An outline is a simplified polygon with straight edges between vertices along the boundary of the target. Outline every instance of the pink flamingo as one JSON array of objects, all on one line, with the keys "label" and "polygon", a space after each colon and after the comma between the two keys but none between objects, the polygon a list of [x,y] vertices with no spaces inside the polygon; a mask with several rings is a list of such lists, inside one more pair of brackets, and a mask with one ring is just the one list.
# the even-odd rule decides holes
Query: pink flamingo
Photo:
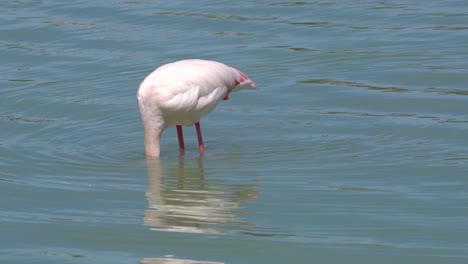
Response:
[{"label": "pink flamingo", "polygon": [[176,125],[180,150],[183,154],[185,149],[182,129],[182,125],[190,125],[195,124],[199,144],[200,154],[203,155],[204,151],[203,141],[199,122],[202,117],[214,109],[220,101],[230,99],[231,92],[243,89],[255,89],[256,85],[242,72],[219,62],[205,60],[194,59],[190,60],[183,60],[167,64],[158,68],[146,77],[140,85],[137,96],[144,129],[146,156],[159,157],[160,153],[160,140],[162,132],[167,128]]}]

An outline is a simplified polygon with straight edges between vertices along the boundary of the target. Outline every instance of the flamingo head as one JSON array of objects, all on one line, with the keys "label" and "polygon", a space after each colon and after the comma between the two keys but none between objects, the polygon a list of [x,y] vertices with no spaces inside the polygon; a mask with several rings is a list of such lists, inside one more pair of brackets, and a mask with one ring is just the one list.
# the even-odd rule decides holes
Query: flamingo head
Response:
[{"label": "flamingo head", "polygon": [[251,90],[256,89],[256,84],[251,80],[243,73],[240,71],[236,69],[235,68],[236,73],[234,81],[234,89],[233,87],[232,91],[247,90]]}]

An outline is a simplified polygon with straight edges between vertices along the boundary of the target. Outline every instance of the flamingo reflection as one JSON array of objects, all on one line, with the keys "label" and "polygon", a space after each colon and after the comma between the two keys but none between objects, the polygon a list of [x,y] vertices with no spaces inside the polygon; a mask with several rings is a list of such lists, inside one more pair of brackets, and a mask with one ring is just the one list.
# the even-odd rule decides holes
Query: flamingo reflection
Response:
[{"label": "flamingo reflection", "polygon": [[249,201],[255,200],[258,195],[258,184],[229,184],[224,180],[213,176],[208,179],[206,174],[215,174],[215,171],[205,172],[202,158],[195,160],[185,160],[184,156],[179,156],[178,165],[165,169],[160,160],[147,158],[147,168],[148,184],[146,194],[148,206],[144,214],[144,223],[153,230],[175,232],[221,234],[231,230],[248,228],[255,224],[242,221],[237,216],[247,212],[242,208],[242,204]]}]

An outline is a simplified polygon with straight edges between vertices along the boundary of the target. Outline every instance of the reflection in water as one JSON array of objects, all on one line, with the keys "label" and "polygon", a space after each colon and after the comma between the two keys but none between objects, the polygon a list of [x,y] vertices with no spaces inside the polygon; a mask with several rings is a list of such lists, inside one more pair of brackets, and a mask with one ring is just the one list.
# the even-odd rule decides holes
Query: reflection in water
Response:
[{"label": "reflection in water", "polygon": [[229,230],[246,228],[255,224],[243,222],[235,216],[243,211],[239,204],[255,199],[258,194],[258,184],[238,184],[230,186],[220,179],[213,179],[207,180],[201,158],[185,167],[185,158],[181,155],[177,168],[164,169],[159,159],[147,159],[148,186],[146,195],[148,200],[148,207],[144,215],[144,223],[154,230],[176,232],[221,234]]},{"label": "reflection in water", "polygon": [[139,263],[142,264],[222,264],[225,262],[220,262],[202,261],[196,261],[185,259],[162,258],[145,258]]}]

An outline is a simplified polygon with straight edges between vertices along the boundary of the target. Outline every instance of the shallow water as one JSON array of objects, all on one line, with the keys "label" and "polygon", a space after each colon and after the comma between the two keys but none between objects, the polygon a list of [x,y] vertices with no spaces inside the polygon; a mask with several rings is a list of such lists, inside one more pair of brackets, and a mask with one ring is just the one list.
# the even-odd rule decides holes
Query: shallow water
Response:
[{"label": "shallow water", "polygon": [[[46,0],[42,1],[0,1],[0,263],[468,263],[468,153],[468,3],[464,1],[256,1],[235,3],[226,1],[85,1],[69,2]],[[203,159],[198,156],[194,127],[185,128],[187,151],[186,156],[179,156],[175,129],[168,129],[163,136],[161,160],[145,159],[143,134],[135,96],[139,84],[146,75],[161,64],[185,58],[201,58],[221,61],[244,71],[260,89],[233,94],[231,100],[222,103],[201,121],[207,151]]]}]

